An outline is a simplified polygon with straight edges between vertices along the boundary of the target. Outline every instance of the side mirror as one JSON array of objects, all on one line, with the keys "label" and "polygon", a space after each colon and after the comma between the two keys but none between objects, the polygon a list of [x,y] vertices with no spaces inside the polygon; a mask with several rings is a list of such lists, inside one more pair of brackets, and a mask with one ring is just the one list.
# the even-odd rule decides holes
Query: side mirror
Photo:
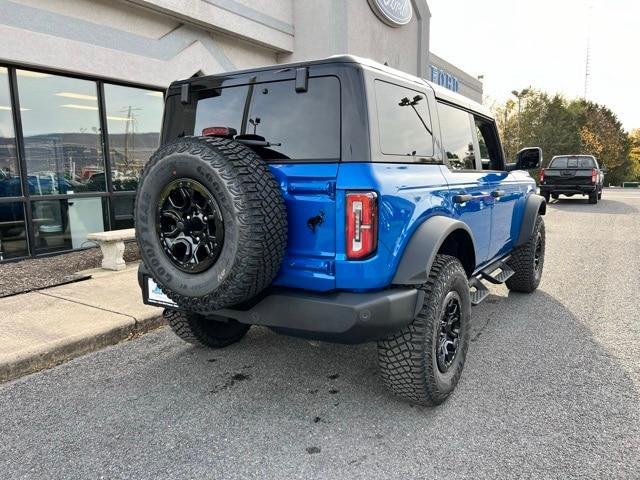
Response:
[{"label": "side mirror", "polygon": [[517,154],[515,163],[508,163],[506,166],[507,171],[516,170],[530,170],[539,168],[542,162],[542,150],[538,147],[528,147],[520,150]]},{"label": "side mirror", "polygon": [[607,173],[608,171],[607,167],[603,165],[603,166],[600,167],[601,172],[603,173]]}]

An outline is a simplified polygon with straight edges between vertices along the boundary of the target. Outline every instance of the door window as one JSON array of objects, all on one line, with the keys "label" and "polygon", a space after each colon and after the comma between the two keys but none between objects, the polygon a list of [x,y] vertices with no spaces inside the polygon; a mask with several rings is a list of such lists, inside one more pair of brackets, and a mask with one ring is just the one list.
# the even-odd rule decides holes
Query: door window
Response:
[{"label": "door window", "polygon": [[438,103],[438,112],[446,165],[452,170],[476,170],[476,159],[474,145],[474,137],[471,125],[470,114],[467,112],[446,104]]}]

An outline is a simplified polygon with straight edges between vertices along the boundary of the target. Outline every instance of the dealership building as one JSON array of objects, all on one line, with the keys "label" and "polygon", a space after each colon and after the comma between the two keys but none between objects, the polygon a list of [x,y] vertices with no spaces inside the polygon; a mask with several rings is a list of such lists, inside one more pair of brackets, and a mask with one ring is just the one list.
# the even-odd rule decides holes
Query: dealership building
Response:
[{"label": "dealership building", "polygon": [[336,54],[348,53],[372,59],[439,84],[481,102],[483,83],[428,51],[431,15],[426,0],[0,0],[0,261],[70,251],[88,246],[87,233],[132,227],[133,201],[139,172],[158,145],[163,105],[163,91],[173,80],[259,66],[321,58]]}]

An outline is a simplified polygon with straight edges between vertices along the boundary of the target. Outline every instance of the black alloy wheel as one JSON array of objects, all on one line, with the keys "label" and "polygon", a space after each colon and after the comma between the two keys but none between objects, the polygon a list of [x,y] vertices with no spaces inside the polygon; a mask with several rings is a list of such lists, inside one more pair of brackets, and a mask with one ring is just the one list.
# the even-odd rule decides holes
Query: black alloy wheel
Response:
[{"label": "black alloy wheel", "polygon": [[436,350],[437,365],[440,372],[446,373],[454,362],[457,354],[460,341],[461,315],[461,302],[460,297],[456,291],[450,291],[445,298],[443,304],[443,308],[440,320]]},{"label": "black alloy wheel", "polygon": [[163,249],[172,264],[182,271],[190,273],[199,273],[207,270],[215,263],[219,256],[224,243],[224,225],[219,206],[213,194],[200,183],[192,179],[180,178],[169,183],[161,192],[157,213],[157,233]]}]

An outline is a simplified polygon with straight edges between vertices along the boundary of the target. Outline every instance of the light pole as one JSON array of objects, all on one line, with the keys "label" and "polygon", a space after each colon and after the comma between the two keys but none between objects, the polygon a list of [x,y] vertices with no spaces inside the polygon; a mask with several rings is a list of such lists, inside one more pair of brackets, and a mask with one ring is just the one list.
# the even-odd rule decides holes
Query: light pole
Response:
[{"label": "light pole", "polygon": [[518,102],[518,141],[520,144],[521,140],[521,104],[522,98],[526,97],[530,90],[528,88],[524,88],[526,89],[522,89],[519,93],[517,90],[513,90],[511,93],[517,98]]}]

